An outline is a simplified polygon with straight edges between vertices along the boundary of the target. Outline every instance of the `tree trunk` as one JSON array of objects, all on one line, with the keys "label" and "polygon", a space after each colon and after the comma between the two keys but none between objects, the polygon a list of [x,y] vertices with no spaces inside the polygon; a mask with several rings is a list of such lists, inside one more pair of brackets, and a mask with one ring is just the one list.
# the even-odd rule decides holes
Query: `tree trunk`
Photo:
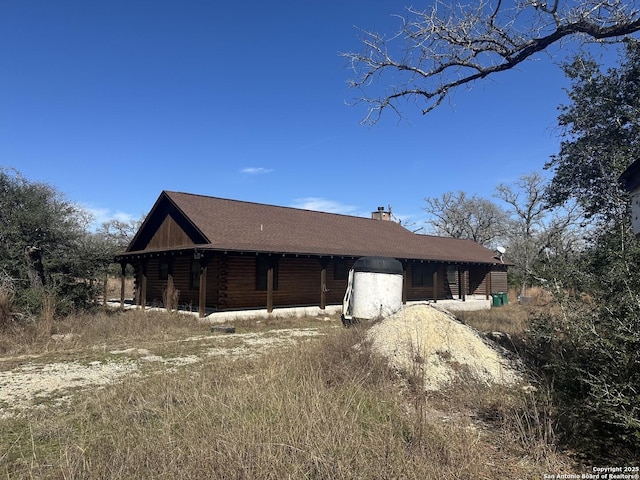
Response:
[{"label": "tree trunk", "polygon": [[45,284],[44,270],[42,262],[42,255],[40,247],[27,246],[25,249],[25,259],[27,263],[28,275],[31,287],[36,288],[43,287]]}]

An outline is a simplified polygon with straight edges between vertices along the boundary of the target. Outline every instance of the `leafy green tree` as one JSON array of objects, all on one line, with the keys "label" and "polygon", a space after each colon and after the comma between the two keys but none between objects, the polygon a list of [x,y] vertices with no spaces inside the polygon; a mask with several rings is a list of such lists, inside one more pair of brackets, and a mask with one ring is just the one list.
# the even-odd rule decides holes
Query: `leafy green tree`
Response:
[{"label": "leafy green tree", "polygon": [[559,152],[546,165],[554,174],[548,193],[548,200],[553,205],[562,204],[569,200],[576,200],[583,206],[586,215],[607,221],[614,220],[618,221],[627,215],[628,197],[618,184],[618,177],[633,161],[640,157],[640,42],[629,38],[625,43],[625,54],[620,60],[620,66],[603,72],[593,58],[577,57],[563,68],[572,85],[568,93],[571,103],[560,107],[561,114],[558,119],[563,138]]},{"label": "leafy green tree", "polygon": [[16,171],[2,168],[0,172],[0,268],[13,279],[18,304],[23,310],[35,311],[39,309],[44,288],[57,299],[59,309],[63,311],[85,305],[94,297],[91,280],[99,267],[113,260],[97,254],[88,230],[90,219],[88,212],[68,200],[54,188],[43,183],[29,181]]},{"label": "leafy green tree", "polygon": [[76,206],[66,200],[53,188],[46,184],[28,181],[17,172],[6,169],[0,169],[0,257],[6,271],[19,281],[25,282],[28,278],[25,261],[25,248],[31,247],[40,249],[48,269],[59,270],[63,268],[58,261],[66,255],[65,250],[71,247],[83,231],[82,225],[78,220],[80,212]]},{"label": "leafy green tree", "polygon": [[[530,336],[532,349],[541,368],[540,372],[552,388],[558,410],[556,418],[560,429],[568,441],[591,451],[596,447],[609,454],[617,449],[625,450],[632,459],[640,447],[640,312],[640,243],[627,230],[614,229],[598,237],[579,264],[577,273],[587,285],[588,297],[567,296],[565,289],[558,289],[560,314],[544,315],[532,323]],[[560,276],[567,275],[562,266],[558,270]],[[621,244],[627,245],[624,249],[619,249]]]},{"label": "leafy green tree", "polygon": [[560,151],[549,164],[555,174],[547,192],[551,203],[557,205],[570,201],[579,202],[593,221],[585,251],[572,274],[580,277],[586,297],[579,298],[567,296],[562,280],[568,273],[559,268],[548,272],[560,300],[561,314],[545,316],[533,324],[531,331],[532,344],[545,376],[553,387],[560,410],[558,418],[568,437],[598,444],[609,450],[616,446],[627,446],[630,453],[640,449],[640,289],[640,242],[632,233],[629,211],[629,199],[618,183],[618,176],[640,154],[640,43],[629,39],[626,44],[626,54],[618,67],[603,72],[593,60],[577,58],[564,68],[573,83],[570,93],[571,104],[562,107],[559,121],[564,130]]}]

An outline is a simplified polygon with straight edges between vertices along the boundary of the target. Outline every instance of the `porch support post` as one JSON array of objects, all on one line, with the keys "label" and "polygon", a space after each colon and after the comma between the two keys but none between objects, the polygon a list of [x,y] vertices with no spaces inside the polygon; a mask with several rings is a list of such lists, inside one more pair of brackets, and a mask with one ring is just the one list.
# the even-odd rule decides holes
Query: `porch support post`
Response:
[{"label": "porch support post", "polygon": [[434,269],[432,282],[433,286],[433,291],[434,303],[437,303],[438,295],[438,267],[435,268],[437,269]]},{"label": "porch support post", "polygon": [[462,300],[466,302],[466,295],[467,295],[469,272],[468,268],[465,268],[463,272],[462,283],[462,292],[463,292],[462,296]]},{"label": "porch support post", "polygon": [[403,276],[402,297],[402,305],[406,305],[407,301],[408,279],[407,281],[408,272],[407,274],[408,268],[408,261],[404,260],[406,261],[402,261],[403,269]]},{"label": "porch support post", "polygon": [[145,310],[146,306],[147,290],[147,259],[143,259],[141,265],[141,272],[140,305],[142,310]]},{"label": "porch support post", "polygon": [[321,310],[325,310],[326,306],[326,267],[321,268],[321,280],[320,278],[321,286],[320,307]]},{"label": "porch support post", "polygon": [[270,264],[267,270],[267,312],[270,313],[273,311],[273,301],[274,279],[274,268],[272,264]]},{"label": "porch support post", "polygon": [[202,318],[205,316],[207,299],[206,296],[206,291],[207,287],[206,283],[207,279],[208,265],[209,258],[204,254],[200,259],[199,286],[199,295],[198,299],[199,311],[199,317]]},{"label": "porch support post", "polygon": [[[120,263],[121,267],[120,286],[120,309],[124,309],[125,286],[126,267],[127,263],[125,261],[121,261]],[[104,300],[106,305],[106,290],[105,292],[105,296]]]},{"label": "porch support post", "polygon": [[488,267],[485,279],[485,300],[489,300],[491,293],[491,267]]},{"label": "porch support post", "polygon": [[461,299],[463,298],[463,293],[462,295],[463,287],[463,279],[462,277],[463,275],[461,267],[458,264],[457,268],[458,286],[458,298]]},{"label": "porch support post", "polygon": [[[174,309],[173,300],[175,297],[176,285],[173,280],[173,264],[175,260],[173,253],[169,259],[169,268],[167,272],[167,303],[165,306],[168,312]],[[178,306],[179,305],[175,304],[176,310],[178,310]]]},{"label": "porch support post", "polygon": [[326,279],[327,267],[330,261],[330,259],[326,257],[320,259],[321,270],[320,275],[320,304],[319,306],[321,310],[325,310],[326,306],[326,293],[328,290],[326,286]]}]

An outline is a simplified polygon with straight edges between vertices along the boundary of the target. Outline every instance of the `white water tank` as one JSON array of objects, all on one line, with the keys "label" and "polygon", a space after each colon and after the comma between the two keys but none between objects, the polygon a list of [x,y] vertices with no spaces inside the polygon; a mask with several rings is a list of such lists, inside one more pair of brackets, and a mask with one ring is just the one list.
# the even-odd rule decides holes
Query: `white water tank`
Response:
[{"label": "white water tank", "polygon": [[349,280],[343,303],[342,316],[344,324],[359,320],[368,320],[384,318],[402,309],[403,273],[402,264],[394,258],[382,257],[362,257],[357,260],[349,273]]}]

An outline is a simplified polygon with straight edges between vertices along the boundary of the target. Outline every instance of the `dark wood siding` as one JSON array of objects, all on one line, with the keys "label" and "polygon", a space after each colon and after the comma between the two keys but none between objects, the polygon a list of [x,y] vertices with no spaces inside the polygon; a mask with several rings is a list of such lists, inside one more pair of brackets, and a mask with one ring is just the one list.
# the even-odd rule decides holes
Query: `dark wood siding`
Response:
[{"label": "dark wood siding", "polygon": [[[435,299],[433,280],[432,273],[437,271],[437,299],[451,298],[451,290],[447,281],[446,268],[444,265],[433,263],[426,263],[407,262],[405,265],[405,272],[404,276],[406,299],[408,301],[412,301],[431,300]],[[427,270],[431,272],[426,285],[414,285],[414,270],[423,269],[423,265],[427,265]]]},{"label": "dark wood siding", "polygon": [[155,232],[146,247],[148,249],[157,249],[193,245],[193,241],[189,237],[185,231],[181,228],[171,215],[167,215],[164,219],[159,227]]},{"label": "dark wood siding", "polygon": [[146,292],[147,306],[155,307],[156,306],[163,306],[163,293],[166,287],[167,281],[160,278],[160,265],[161,261],[165,261],[167,257],[163,256],[164,257],[153,257],[148,259],[146,265],[146,271],[147,279]]},{"label": "dark wood siding", "polygon": [[192,291],[190,287],[190,275],[191,261],[192,257],[188,255],[174,257],[173,270],[174,287],[180,292],[179,294],[178,301],[181,306],[189,306],[197,308],[198,302],[198,291]]},{"label": "dark wood siding", "polygon": [[226,308],[227,302],[227,280],[226,259],[226,255],[217,254],[208,260],[207,271],[207,287],[206,292],[207,306],[217,309],[222,309]]},{"label": "dark wood siding", "polygon": [[[168,282],[168,278],[161,278],[160,271],[160,264],[164,262],[170,263],[174,286],[179,291],[178,302],[181,307],[196,311],[198,307],[199,289],[194,287],[191,283],[191,263],[193,259],[191,252],[182,254],[156,256],[146,259],[147,285],[146,305],[151,306],[164,306],[164,296]],[[217,308],[220,300],[218,288],[220,280],[219,276],[220,256],[214,256],[209,262],[207,270],[207,306]],[[138,285],[141,280],[137,279]]]},{"label": "dark wood siding", "polygon": [[507,280],[507,268],[498,266],[493,268],[491,272],[491,293],[505,292],[506,293],[508,289]]},{"label": "dark wood siding", "polygon": [[224,285],[221,285],[220,297],[224,299],[224,304],[219,307],[231,309],[260,307],[266,305],[266,292],[262,291],[256,291],[255,271],[256,267],[256,256],[229,256],[224,259],[224,264],[221,274],[224,275]]},{"label": "dark wood siding", "polygon": [[459,273],[457,265],[445,265],[444,269],[445,281],[446,292],[445,293],[445,298],[457,298],[459,294]]},{"label": "dark wood siding", "polygon": [[[278,307],[319,305],[321,300],[321,272],[322,266],[319,258],[295,257],[286,257],[278,257],[278,287],[273,293],[273,304]],[[226,303],[218,308],[236,309],[241,308],[265,308],[267,300],[267,291],[256,289],[256,255],[243,255],[233,256],[229,255],[225,260],[226,280]],[[333,260],[327,264],[326,283],[326,300],[328,304],[341,304],[348,283],[346,279],[338,280],[334,279],[334,268]],[[353,260],[349,260],[348,269],[353,265]]]},{"label": "dark wood siding", "polygon": [[[199,286],[191,283],[192,267],[198,276],[200,269],[192,266],[193,259],[191,255],[181,255],[175,257],[173,267],[174,287],[180,291],[179,298],[179,304],[192,310],[197,310],[199,298]],[[208,261],[207,270],[206,289],[207,307],[218,308],[220,298],[218,294],[220,256],[215,256]],[[163,287],[166,288],[166,281]]]},{"label": "dark wood siding", "polygon": [[[486,294],[486,286],[487,267],[483,266],[460,266],[454,265],[432,264],[437,266],[438,280],[438,299],[443,299],[458,298],[460,294],[460,280],[462,280],[463,293],[468,294],[482,295]],[[434,300],[434,290],[432,285],[424,286],[417,286],[413,285],[413,272],[417,264],[414,262],[408,262],[405,267],[406,295],[408,301]]]},{"label": "dark wood siding", "polygon": [[[327,304],[341,304],[345,295],[348,282],[348,272],[353,266],[355,259],[341,259],[335,258],[330,260],[329,264],[327,265],[326,282],[326,298]],[[335,275],[336,273],[336,264],[341,262],[346,262],[346,266],[347,274],[346,278],[341,279],[337,279]]]},{"label": "dark wood siding", "polygon": [[313,305],[319,305],[321,294],[321,264],[317,258],[304,258],[286,257],[279,260],[279,288],[274,293],[274,306]]},{"label": "dark wood siding", "polygon": [[[325,300],[327,305],[342,303],[347,286],[348,278],[336,278],[336,273],[344,273],[343,268],[336,268],[336,263],[346,264],[347,271],[352,268],[355,259],[335,259],[312,257],[298,257],[273,255],[272,259],[277,262],[278,286],[273,293],[273,307],[300,306],[320,306],[322,295],[322,264],[326,267],[325,284]],[[207,265],[207,307],[221,310],[263,308],[267,307],[267,291],[258,287],[256,280],[258,255],[252,254],[234,254],[210,253]],[[464,294],[485,295],[488,270],[487,266],[460,266],[425,262],[428,268],[417,266],[417,262],[404,262],[404,293],[407,301],[422,301],[435,299],[432,272],[437,271],[437,299],[458,298],[458,278],[464,278]],[[147,283],[147,306],[163,306],[163,299],[167,284],[167,278],[161,278],[161,262],[170,262],[175,287],[180,291],[179,305],[197,311],[199,290],[191,281],[193,255],[191,251],[178,253],[155,256],[146,259]],[[491,293],[507,290],[507,267],[491,267]],[[413,285],[414,270],[422,269],[421,285]]]},{"label": "dark wood siding", "polygon": [[487,275],[488,271],[486,267],[482,266],[474,266],[469,269],[469,290],[470,294],[477,295],[486,295],[486,285]]}]

